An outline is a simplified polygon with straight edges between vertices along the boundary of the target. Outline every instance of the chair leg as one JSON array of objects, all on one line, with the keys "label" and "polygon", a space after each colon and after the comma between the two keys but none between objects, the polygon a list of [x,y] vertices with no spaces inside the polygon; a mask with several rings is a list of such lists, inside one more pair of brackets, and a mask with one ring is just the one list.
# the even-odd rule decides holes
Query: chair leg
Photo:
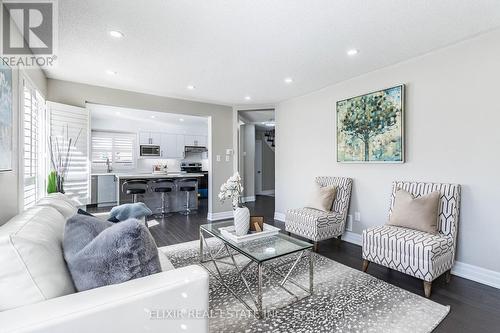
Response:
[{"label": "chair leg", "polygon": [[315,241],[313,247],[313,251],[317,253],[318,253],[319,249],[319,243]]},{"label": "chair leg", "polygon": [[451,269],[445,272],[445,279],[446,283],[449,283],[451,279]]},{"label": "chair leg", "polygon": [[368,267],[370,262],[367,260],[363,260],[362,269],[363,272],[367,272]]},{"label": "chair leg", "polygon": [[431,294],[432,282],[423,281],[424,291],[424,293],[426,298],[430,298]]}]

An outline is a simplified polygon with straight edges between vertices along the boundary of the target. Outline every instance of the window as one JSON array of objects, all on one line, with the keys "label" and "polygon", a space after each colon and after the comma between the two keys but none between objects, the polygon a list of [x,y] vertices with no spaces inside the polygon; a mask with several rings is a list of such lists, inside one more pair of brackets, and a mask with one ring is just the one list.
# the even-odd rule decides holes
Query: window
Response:
[{"label": "window", "polygon": [[59,149],[55,148],[56,156],[62,156],[62,160],[66,160],[66,151],[70,152],[68,161],[62,166],[58,166],[64,173],[64,192],[66,196],[74,201],[79,205],[83,205],[87,204],[90,196],[90,185],[89,137],[90,133],[89,128],[89,112],[86,108],[82,108],[58,103],[47,102],[48,125],[50,125],[48,133],[53,143],[55,142]]},{"label": "window", "polygon": [[106,163],[108,162],[114,171],[127,170],[133,169],[135,167],[134,158],[134,150],[136,138],[136,134],[131,133],[96,131],[92,131],[92,167],[97,170],[106,170],[107,166]]},{"label": "window", "polygon": [[26,209],[34,205],[44,192],[45,184],[43,173],[44,173],[43,153],[45,141],[44,142],[45,108],[45,101],[37,90],[25,79],[23,81],[23,95],[22,104],[24,112],[22,114],[22,142],[23,152],[21,160],[23,173],[22,184],[23,197],[22,195],[22,207]]}]

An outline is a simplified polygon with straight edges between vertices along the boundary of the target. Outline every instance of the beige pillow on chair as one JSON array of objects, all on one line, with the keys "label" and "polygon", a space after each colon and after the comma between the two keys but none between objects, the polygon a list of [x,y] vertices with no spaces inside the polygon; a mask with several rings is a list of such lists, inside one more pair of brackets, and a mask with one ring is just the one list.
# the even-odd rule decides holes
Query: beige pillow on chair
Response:
[{"label": "beige pillow on chair", "polygon": [[403,227],[435,234],[438,232],[438,213],[440,194],[438,190],[416,198],[408,192],[402,189],[398,189],[396,192],[391,216],[387,224],[395,226]]},{"label": "beige pillow on chair", "polygon": [[337,190],[336,186],[326,186],[322,187],[316,183],[316,187],[314,191],[310,202],[307,207],[327,212],[329,212],[332,210],[332,206],[335,199]]}]

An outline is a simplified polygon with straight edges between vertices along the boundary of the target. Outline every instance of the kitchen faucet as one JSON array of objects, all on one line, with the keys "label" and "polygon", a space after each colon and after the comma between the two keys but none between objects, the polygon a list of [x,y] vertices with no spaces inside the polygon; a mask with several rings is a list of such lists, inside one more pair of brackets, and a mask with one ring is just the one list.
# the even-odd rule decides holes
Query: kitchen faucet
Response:
[{"label": "kitchen faucet", "polygon": [[110,162],[109,157],[106,158],[107,173],[111,173],[112,171],[111,163]]}]

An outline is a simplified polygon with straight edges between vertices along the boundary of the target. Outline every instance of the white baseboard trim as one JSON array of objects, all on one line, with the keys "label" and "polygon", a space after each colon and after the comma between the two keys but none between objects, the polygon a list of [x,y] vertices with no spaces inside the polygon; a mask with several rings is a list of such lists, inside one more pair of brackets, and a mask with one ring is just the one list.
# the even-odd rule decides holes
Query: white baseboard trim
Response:
[{"label": "white baseboard trim", "polygon": [[242,197],[242,201],[243,203],[248,202],[253,202],[257,199],[256,198],[255,196],[249,196],[247,197]]},{"label": "white baseboard trim", "polygon": [[349,231],[345,231],[341,239],[347,242],[352,243],[359,246],[362,246],[362,235]]},{"label": "white baseboard trim", "polygon": [[[451,274],[483,284],[500,289],[500,272],[494,271],[477,266],[457,261],[455,261]],[[342,237],[342,240],[352,243],[356,245],[362,246],[362,235],[353,232],[345,231]]]},{"label": "white baseboard trim", "polygon": [[[500,288],[500,272],[495,271],[487,269],[477,266],[465,263],[459,261],[455,261],[451,274],[486,285],[496,288]],[[345,231],[342,236],[342,240],[362,247],[362,235],[360,234],[348,231]],[[285,221],[285,214],[280,212],[274,212],[274,219],[280,221]]]},{"label": "white baseboard trim", "polygon": [[454,265],[451,272],[454,275],[477,282],[483,284],[500,289],[500,272],[493,271],[491,270],[457,261],[455,261]]},{"label": "white baseboard trim", "polygon": [[213,213],[208,213],[207,216],[207,220],[212,221],[222,220],[229,219],[233,218],[233,211],[227,211],[223,212]]},{"label": "white baseboard trim", "polygon": [[280,221],[285,222],[285,217],[286,217],[284,213],[276,212],[274,214],[274,219]]},{"label": "white baseboard trim", "polygon": [[275,195],[275,190],[265,190],[263,191],[262,191],[256,194],[259,195]]}]

